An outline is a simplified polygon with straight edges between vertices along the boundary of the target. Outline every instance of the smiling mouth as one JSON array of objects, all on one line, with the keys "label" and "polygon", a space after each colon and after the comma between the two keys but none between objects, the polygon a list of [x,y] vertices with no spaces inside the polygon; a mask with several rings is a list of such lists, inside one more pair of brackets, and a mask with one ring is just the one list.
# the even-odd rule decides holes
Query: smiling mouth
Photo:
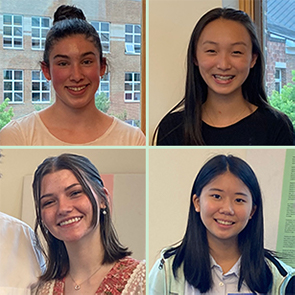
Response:
[{"label": "smiling mouth", "polygon": [[215,220],[218,224],[225,225],[233,225],[235,222],[221,220],[215,219]]},{"label": "smiling mouth", "polygon": [[80,221],[82,218],[83,217],[77,217],[73,218],[63,221],[58,224],[60,226],[69,225],[67,224],[72,224],[72,223]]},{"label": "smiling mouth", "polygon": [[80,91],[86,88],[87,86],[88,85],[84,85],[86,86],[76,87],[67,86],[68,89],[73,91],[76,92]]},{"label": "smiling mouth", "polygon": [[227,76],[219,75],[213,75],[214,78],[218,80],[224,81],[228,81],[233,79],[235,76],[233,75],[225,75]]}]

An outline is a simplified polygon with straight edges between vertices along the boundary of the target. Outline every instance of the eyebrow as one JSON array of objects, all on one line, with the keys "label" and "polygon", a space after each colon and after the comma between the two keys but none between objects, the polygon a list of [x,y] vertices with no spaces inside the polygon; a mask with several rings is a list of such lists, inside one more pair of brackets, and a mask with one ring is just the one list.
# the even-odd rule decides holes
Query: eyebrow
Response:
[{"label": "eyebrow", "polygon": [[[247,46],[247,45],[246,43],[242,41],[240,41],[232,43],[229,45],[233,46],[238,45],[242,45]],[[202,45],[209,44],[216,45],[220,44],[218,43],[213,41],[207,40],[203,42]]]},{"label": "eyebrow", "polygon": [[[245,193],[241,192],[235,192],[235,195],[239,195],[247,197],[249,197],[249,195]],[[224,192],[224,190],[216,188],[210,188],[209,191],[213,191]]]},{"label": "eyebrow", "polygon": [[[79,183],[73,183],[73,184],[65,188],[65,191],[67,191],[74,187],[78,185],[82,185]],[[40,198],[40,200],[44,198],[53,196],[55,194],[51,193],[47,193],[49,194],[42,195]]]},{"label": "eyebrow", "polygon": [[[66,55],[60,54],[58,54],[54,56],[53,59],[61,58],[66,59],[70,59],[70,57]],[[95,53],[91,51],[83,53],[80,57],[85,58],[83,57],[90,55],[94,55],[95,57]]]}]

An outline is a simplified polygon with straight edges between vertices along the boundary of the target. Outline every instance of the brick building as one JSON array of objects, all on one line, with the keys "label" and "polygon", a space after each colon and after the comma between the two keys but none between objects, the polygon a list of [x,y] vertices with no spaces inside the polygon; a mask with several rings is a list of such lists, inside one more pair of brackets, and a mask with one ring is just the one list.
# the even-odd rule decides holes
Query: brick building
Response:
[{"label": "brick building", "polygon": [[132,123],[138,122],[140,118],[140,57],[141,35],[141,0],[90,0],[86,2],[82,0],[70,0],[66,1],[56,0],[31,0],[25,1],[11,0],[0,2],[0,91],[3,100],[6,96],[10,99],[16,118],[45,107],[51,103],[55,96],[54,91],[51,86],[42,76],[39,63],[42,59],[44,41],[46,34],[52,23],[53,14],[57,7],[63,4],[75,5],[83,10],[87,18],[100,34],[103,47],[103,52],[108,62],[108,73],[101,82],[99,93],[104,92],[110,99],[111,104],[108,113],[124,119]]},{"label": "brick building", "polygon": [[266,27],[267,31],[266,40],[266,86],[267,94],[269,98],[274,90],[280,92],[282,87],[288,83],[292,82],[292,70],[295,70],[295,24],[294,19],[295,5],[295,1],[277,0],[267,0],[267,20]]}]

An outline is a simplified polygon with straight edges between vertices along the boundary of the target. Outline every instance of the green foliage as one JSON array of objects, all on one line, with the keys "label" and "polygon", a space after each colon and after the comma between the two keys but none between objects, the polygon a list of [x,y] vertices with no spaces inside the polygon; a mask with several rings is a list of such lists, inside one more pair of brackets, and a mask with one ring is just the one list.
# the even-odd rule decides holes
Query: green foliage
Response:
[{"label": "green foliage", "polygon": [[11,107],[8,108],[9,104],[9,98],[6,98],[0,105],[0,129],[1,129],[8,123],[9,123],[14,115],[13,108]]},{"label": "green foliage", "polygon": [[[275,108],[281,111],[287,115],[289,117],[293,124],[293,125],[295,129],[295,84],[289,82],[286,86],[285,84],[281,90],[281,94],[274,90],[269,100],[270,104]],[[295,70],[292,70],[292,81],[295,82]]]},{"label": "green foliage", "polygon": [[101,94],[95,96],[95,104],[97,108],[101,111],[105,113],[109,110],[111,104],[110,100],[105,93],[102,92]]}]

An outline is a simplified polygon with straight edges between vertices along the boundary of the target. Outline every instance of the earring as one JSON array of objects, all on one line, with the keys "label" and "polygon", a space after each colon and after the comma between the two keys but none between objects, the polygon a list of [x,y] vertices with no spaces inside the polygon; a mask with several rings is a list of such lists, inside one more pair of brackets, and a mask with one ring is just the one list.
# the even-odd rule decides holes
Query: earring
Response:
[{"label": "earring", "polygon": [[104,208],[102,208],[101,211],[103,215],[106,215],[107,213],[106,209]]}]

